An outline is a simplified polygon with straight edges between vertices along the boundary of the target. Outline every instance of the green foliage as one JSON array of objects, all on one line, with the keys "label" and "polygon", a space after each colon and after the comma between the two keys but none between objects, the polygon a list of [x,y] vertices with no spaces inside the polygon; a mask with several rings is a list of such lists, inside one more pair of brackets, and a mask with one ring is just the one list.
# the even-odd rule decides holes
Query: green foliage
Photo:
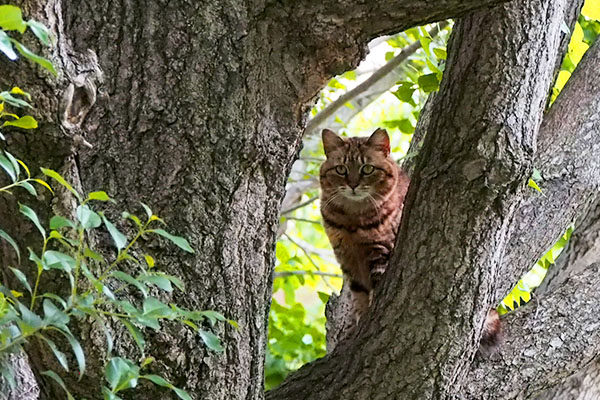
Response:
[{"label": "green foliage", "polygon": [[[556,99],[585,53],[594,42],[600,33],[600,1],[596,0],[586,0],[581,14],[572,32],[567,54],[565,56],[561,65],[561,68],[552,91],[551,102],[552,104]],[[564,30],[568,31],[566,26]]]},{"label": "green foliage", "polygon": [[38,64],[56,76],[57,72],[52,63],[47,59],[36,54],[20,42],[9,35],[9,31],[15,31],[23,35],[28,27],[34,35],[35,35],[42,45],[49,46],[53,43],[53,38],[49,29],[42,24],[34,20],[24,21],[20,8],[12,5],[0,5],[0,51],[11,60],[15,61],[18,57],[15,50],[26,58]]},{"label": "green foliage", "polygon": [[563,250],[567,243],[573,231],[572,225],[567,230],[551,248],[540,259],[533,267],[533,268],[522,277],[517,284],[502,301],[498,308],[499,314],[504,314],[515,309],[531,300],[533,290],[539,286],[543,281],[549,269],[555,262],[557,258]]},{"label": "green foliage", "polygon": [[[77,217],[75,221],[59,215],[52,216],[48,224],[49,233],[34,210],[25,204],[20,204],[20,212],[39,232],[43,243],[40,253],[29,247],[30,260],[34,266],[33,271],[22,265],[9,267],[27,294],[9,287],[3,282],[0,287],[0,355],[14,351],[28,341],[37,340],[47,345],[65,371],[71,370],[66,356],[53,340],[58,334],[66,339],[75,358],[80,376],[85,373],[86,357],[78,339],[69,329],[70,325],[89,317],[104,326],[107,333],[107,352],[109,357],[113,347],[112,338],[107,328],[109,318],[114,318],[122,323],[138,347],[141,357],[145,356],[143,328],[161,329],[161,322],[165,320],[178,321],[195,331],[208,348],[220,352],[225,350],[218,337],[208,330],[198,327],[204,320],[212,326],[218,321],[229,321],[215,311],[190,311],[164,303],[156,297],[150,295],[152,287],[165,292],[173,292],[172,284],[183,292],[184,286],[180,279],[156,270],[153,257],[144,254],[145,261],[151,259],[148,270],[132,251],[140,239],[155,235],[163,237],[187,251],[194,252],[185,239],[152,226],[165,223],[146,206],[149,216],[145,221],[129,213],[123,213],[126,220],[133,221],[134,233],[131,238],[124,234],[100,212],[95,211],[91,203],[113,201],[105,192],[91,192],[77,208]],[[106,368],[107,387],[103,388],[104,398],[118,399],[117,392],[136,387],[139,379],[146,379],[171,389],[182,399],[190,398],[183,390],[174,387],[160,376],[139,374],[141,368],[132,361],[117,357],[111,357]],[[110,261],[91,247],[88,238],[92,230],[101,229],[102,221],[114,243],[116,254]],[[66,293],[41,293],[39,284],[42,275],[50,273],[56,279],[64,279],[70,290]],[[42,186],[38,180],[33,180],[27,172],[27,178],[19,179],[19,165],[27,165],[11,162],[4,170],[13,183],[0,188],[1,193],[30,182]],[[42,168],[44,174],[69,190],[80,202],[83,197],[57,172]],[[139,291],[144,298],[137,304],[130,302],[129,298],[118,295],[130,286]],[[0,237],[11,245],[21,263],[20,250],[15,240],[2,229]],[[56,371],[46,371],[46,375],[61,384],[62,380]],[[137,270],[135,277],[120,269]],[[8,364],[4,364],[3,376],[9,376]],[[27,278],[33,272],[33,281]],[[29,298],[29,307],[23,301]]]},{"label": "green foliage", "polygon": [[[4,279],[0,284],[0,375],[11,385],[15,385],[14,372],[6,356],[20,349],[27,343],[34,340],[48,347],[66,373],[73,369],[65,352],[57,343],[67,343],[77,365],[77,373],[80,378],[86,373],[86,355],[77,337],[70,328],[79,323],[97,322],[106,334],[106,384],[102,388],[103,399],[120,399],[119,392],[136,387],[141,378],[172,390],[180,399],[190,399],[189,395],[160,376],[140,372],[154,360],[145,356],[144,328],[160,330],[162,321],[175,321],[193,330],[209,349],[219,352],[226,350],[218,337],[209,330],[218,322],[225,321],[237,328],[237,324],[215,311],[190,311],[162,301],[156,295],[173,292],[173,286],[182,291],[186,288],[180,279],[160,271],[150,254],[139,255],[137,248],[140,240],[153,236],[161,237],[188,252],[194,253],[188,241],[165,230],[166,223],[146,205],[141,204],[148,218],[143,219],[124,211],[121,218],[135,225],[124,233],[103,213],[96,210],[97,202],[114,202],[105,191],[95,191],[83,196],[58,173],[41,167],[41,173],[65,188],[73,195],[78,204],[74,218],[58,215],[52,216],[48,222],[42,221],[34,209],[26,204],[18,204],[25,224],[31,224],[40,235],[42,246],[28,246],[29,262],[24,263],[18,243],[4,230],[0,228],[0,241],[6,241],[15,253],[17,264],[5,266],[14,275],[18,287],[12,287]],[[0,51],[13,61],[18,57],[14,50],[56,75],[55,67],[46,59],[35,54],[7,33],[13,31],[24,34],[28,27],[44,46],[52,45],[53,39],[50,31],[42,24],[33,20],[25,21],[18,7],[3,4],[0,8]],[[20,188],[37,198],[39,189],[54,192],[47,182],[32,175],[27,165],[0,146],[0,168],[10,183],[0,186],[0,194],[11,195]],[[0,128],[36,129],[37,121],[30,115],[20,116],[8,108],[22,109],[31,108],[31,96],[17,86],[8,91],[0,92]],[[113,355],[114,342],[108,321],[118,321],[127,329],[143,360],[139,363]],[[94,230],[102,229],[103,224],[114,244],[117,254],[106,258],[100,250],[89,247],[95,242],[88,239]],[[59,293],[45,292],[39,284],[43,276],[64,282],[65,291]],[[74,399],[57,370],[48,370],[41,373],[63,388],[68,399]],[[142,296],[134,299],[124,293],[139,291]],[[0,145],[5,141],[4,133],[0,132]]]}]

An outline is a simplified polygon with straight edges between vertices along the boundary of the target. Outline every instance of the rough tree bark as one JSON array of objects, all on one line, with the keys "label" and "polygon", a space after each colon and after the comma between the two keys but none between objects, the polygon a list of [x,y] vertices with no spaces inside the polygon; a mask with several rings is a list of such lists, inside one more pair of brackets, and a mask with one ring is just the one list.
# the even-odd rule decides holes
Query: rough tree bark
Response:
[{"label": "rough tree bark", "polygon": [[[459,395],[472,358],[478,346],[477,329],[494,298],[497,276],[506,268],[501,256],[513,230],[514,210],[523,198],[518,186],[528,176],[536,146],[536,136],[559,54],[560,24],[573,13],[571,2],[530,2],[525,5],[512,3],[495,12],[478,13],[457,23],[449,47],[448,64],[440,92],[429,105],[431,111],[426,125],[427,136],[405,205],[406,209],[398,239],[398,249],[391,261],[388,276],[367,324],[361,326],[354,340],[342,343],[326,358],[304,368],[267,398],[308,399],[308,393],[319,392],[321,398],[352,396],[359,398],[447,398],[454,394]],[[528,75],[522,65],[529,65],[532,75]],[[505,32],[513,32],[508,40]]]},{"label": "rough tree bark", "polygon": [[[119,206],[136,212],[139,200],[151,204],[176,232],[189,238],[197,253],[191,257],[153,243],[143,243],[164,269],[188,282],[188,293],[175,299],[186,308],[218,310],[241,325],[239,330],[221,325],[219,333],[227,347],[223,356],[207,352],[197,338],[171,327],[164,333],[146,338],[156,367],[198,399],[261,399],[267,312],[270,299],[274,241],[286,176],[299,147],[307,104],[330,76],[357,65],[370,38],[416,25],[456,17],[503,1],[424,0],[373,2],[323,0],[315,2],[234,1],[173,2],[89,1],[80,6],[63,0],[30,0],[23,4],[26,11],[49,23],[58,36],[58,47],[53,56],[64,71],[57,82],[41,74],[13,74],[6,61],[0,61],[0,86],[18,83],[34,93],[43,125],[34,138],[12,135],[9,149],[30,162],[62,171],[83,190],[105,189],[116,198]],[[448,66],[440,92],[430,103],[427,137],[407,203],[406,213],[388,280],[377,298],[373,315],[354,340],[343,343],[332,355],[305,368],[267,398],[395,398],[450,398],[461,391],[475,354],[484,315],[493,301],[504,253],[536,149],[536,138],[560,47],[562,23],[577,7],[566,0],[527,0],[470,15],[456,25],[449,52]],[[86,346],[92,354],[88,375],[79,382],[72,376],[65,378],[77,396],[93,397],[98,391],[101,354],[92,328]],[[7,202],[0,204],[0,219],[8,231],[19,233],[25,244],[30,234]],[[53,367],[50,354],[35,346],[28,349],[36,371]],[[91,107],[86,118],[63,102],[63,93],[72,83],[74,98]],[[42,200],[37,206],[48,216],[53,207],[68,211],[70,204],[55,200],[52,206]],[[60,398],[63,394],[54,387],[44,387],[45,398]],[[150,387],[137,398],[159,398],[161,392]],[[549,295],[548,306],[554,313],[557,295]],[[135,357],[133,345],[118,349]],[[78,146],[80,134],[93,148]],[[0,263],[9,257],[2,251]]]},{"label": "rough tree bark", "polygon": [[[3,60],[0,82],[5,87],[16,81],[34,93],[43,125],[34,139],[15,134],[9,143],[11,150],[35,166],[44,165],[60,171],[83,190],[104,189],[115,197],[120,207],[135,211],[139,201],[146,201],[169,222],[172,230],[189,238],[197,255],[187,256],[146,243],[165,269],[189,282],[189,294],[177,299],[184,307],[219,310],[240,324],[239,331],[224,326],[219,333],[228,347],[223,356],[207,353],[197,339],[173,330],[148,338],[150,354],[157,358],[156,367],[167,372],[174,384],[185,387],[197,398],[262,398],[262,374],[275,232],[286,175],[299,147],[304,109],[329,76],[354,66],[364,54],[368,39],[415,25],[458,16],[501,1],[396,1],[370,5],[350,1],[297,3],[223,1],[150,3],[90,1],[81,6],[60,0],[46,2],[30,0],[21,4],[27,13],[49,23],[59,40],[53,58],[62,68],[62,74],[56,82],[41,74],[15,74]],[[101,359],[90,358],[89,373],[78,383],[74,377],[65,377],[74,394],[88,396],[98,390]],[[27,243],[28,236],[9,204],[3,203],[1,221]],[[53,366],[49,354],[34,346],[29,350],[36,371]],[[66,89],[73,84],[73,102],[60,102]],[[70,105],[78,103],[91,108],[86,118]],[[51,399],[63,395],[50,386],[43,393]],[[86,346],[97,357],[101,352],[92,338]],[[92,145],[92,149],[76,146],[78,134]],[[41,217],[51,214],[51,208],[41,203]],[[67,212],[70,205],[63,201],[53,205]],[[119,349],[133,356],[133,346]],[[298,23],[290,25],[290,18],[297,18]],[[98,89],[93,102],[93,87]],[[148,390],[143,397],[154,396]]]}]

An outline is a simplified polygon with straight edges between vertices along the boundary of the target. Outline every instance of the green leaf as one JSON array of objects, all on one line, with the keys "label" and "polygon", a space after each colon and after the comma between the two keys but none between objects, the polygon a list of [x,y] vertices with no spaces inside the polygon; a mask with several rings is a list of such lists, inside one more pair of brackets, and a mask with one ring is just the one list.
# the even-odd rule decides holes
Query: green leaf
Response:
[{"label": "green leaf", "polygon": [[77,193],[73,187],[58,173],[57,172],[50,169],[41,168],[42,173],[47,176],[55,180],[60,184],[69,190],[79,201],[80,202],[82,202],[81,196]]},{"label": "green leaf", "polygon": [[143,225],[141,221],[140,221],[138,217],[125,211],[125,212],[122,213],[122,218],[132,220],[139,228],[143,227]]},{"label": "green leaf", "polygon": [[224,351],[224,347],[220,344],[220,339],[212,333],[204,330],[200,330],[199,333],[200,336],[208,348],[215,351],[220,352]]},{"label": "green leaf", "polygon": [[9,267],[14,274],[21,283],[30,293],[32,293],[32,289],[29,284],[26,277],[23,272],[15,268],[11,267]]},{"label": "green leaf", "polygon": [[152,274],[143,274],[137,277],[141,281],[152,283],[161,289],[171,293],[172,289],[170,280],[163,276]]},{"label": "green leaf", "polygon": [[528,184],[529,187],[531,187],[536,190],[540,193],[543,194],[543,193],[541,189],[533,179],[529,179]]},{"label": "green leaf", "polygon": [[2,238],[8,242],[12,247],[15,251],[17,255],[18,262],[20,265],[20,251],[16,242],[4,231],[0,229],[0,238]]},{"label": "green leaf", "polygon": [[125,248],[127,241],[127,237],[123,234],[109,221],[105,218],[104,214],[101,214],[102,219],[110,234],[118,250]]},{"label": "green leaf", "polygon": [[84,251],[84,256],[90,259],[91,259],[102,262],[105,261],[104,257],[100,254],[99,253],[92,250],[87,247],[86,247]]},{"label": "green leaf", "polygon": [[54,193],[54,192],[50,186],[44,181],[40,179],[34,179],[32,180],[39,184],[43,186],[47,189],[52,193]]},{"label": "green leaf", "polygon": [[535,181],[538,182],[542,181],[543,179],[541,175],[540,171],[535,168],[534,167],[531,178]]},{"label": "green leaf", "polygon": [[37,21],[33,20],[28,20],[27,24],[31,30],[41,43],[46,46],[50,46],[52,43],[52,36],[50,30],[43,24]]},{"label": "green leaf", "polygon": [[413,101],[412,97],[415,90],[414,85],[412,82],[403,82],[399,84],[398,89],[394,92],[392,93],[401,101],[407,103],[409,103],[413,102]]},{"label": "green leaf", "polygon": [[28,182],[22,181],[20,182],[19,182],[17,186],[22,187],[28,191],[29,193],[35,197],[37,197],[37,192],[33,186]]},{"label": "green leaf", "polygon": [[68,391],[64,382],[54,371],[48,370],[41,373],[41,374],[49,377],[59,384],[60,387],[66,392],[68,400],[75,400],[74,398],[69,391]]},{"label": "green leaf", "polygon": [[52,299],[54,300],[60,304],[63,308],[64,311],[67,307],[67,305],[66,303],[62,298],[55,294],[51,293],[45,293],[42,295],[37,297],[48,298]]},{"label": "green leaf", "polygon": [[51,218],[51,219],[49,223],[50,229],[57,230],[64,227],[76,228],[76,227],[75,223],[68,219],[61,216],[56,215]]},{"label": "green leaf", "polygon": [[147,254],[145,255],[144,256],[145,260],[149,268],[152,269],[155,265],[155,261],[153,257]]},{"label": "green leaf", "polygon": [[12,5],[2,5],[0,8],[0,27],[4,30],[16,30],[20,32],[20,33],[24,33],[27,27],[26,23],[22,18],[22,13],[20,8]]},{"label": "green leaf", "polygon": [[161,229],[153,229],[155,230],[151,230],[148,232],[153,232],[168,239],[182,249],[190,253],[194,253],[194,251],[191,247],[188,242],[185,238],[173,235]]},{"label": "green leaf", "polygon": [[18,107],[26,107],[33,108],[30,104],[23,100],[13,96],[7,91],[5,91],[0,93],[0,100],[2,100],[13,106]]},{"label": "green leaf", "polygon": [[42,226],[35,212],[29,207],[23,204],[19,203],[19,209],[21,213],[31,220],[40,232],[44,239],[46,238],[46,232],[44,228]]},{"label": "green leaf", "polygon": [[88,200],[106,201],[110,201],[111,199],[106,192],[102,191],[94,191],[96,192],[91,192],[88,196]]},{"label": "green leaf", "polygon": [[151,374],[148,375],[142,375],[141,378],[149,380],[155,384],[164,387],[171,388],[174,386],[160,376]]},{"label": "green leaf", "polygon": [[22,161],[18,159],[17,160],[17,161],[23,168],[26,172],[29,179],[31,176],[29,169],[26,164]]},{"label": "green leaf", "polygon": [[220,313],[212,310],[204,310],[206,311],[202,311],[198,312],[198,314],[209,319],[211,326],[214,326],[217,321],[224,321],[228,320]]},{"label": "green leaf", "polygon": [[153,213],[149,206],[142,202],[140,202],[140,203],[144,209],[148,217],[149,220],[153,214]]},{"label": "green leaf", "polygon": [[81,205],[77,207],[77,217],[84,229],[92,229],[97,228],[101,225],[102,221],[101,217],[96,213],[90,209],[87,205]]},{"label": "green leaf", "polygon": [[5,152],[6,157],[10,160],[17,177],[18,179],[20,175],[20,167],[18,161],[13,155],[6,151]]},{"label": "green leaf", "polygon": [[434,47],[433,52],[436,56],[438,59],[445,60],[447,59],[447,52],[445,49],[439,48],[435,48]]},{"label": "green leaf", "polygon": [[325,304],[329,301],[330,295],[326,293],[319,291],[318,290],[318,295],[321,301]]},{"label": "green leaf", "polygon": [[420,37],[419,40],[423,49],[429,58],[430,57],[431,57],[430,45],[432,42],[432,40],[430,38],[426,37]]},{"label": "green leaf", "polygon": [[6,172],[9,176],[12,182],[15,182],[17,178],[17,175],[12,164],[9,159],[4,156],[4,155],[0,154],[0,167],[2,167]]},{"label": "green leaf", "polygon": [[188,393],[184,390],[179,388],[173,387],[173,390],[180,399],[185,400],[192,400],[192,399]]},{"label": "green leaf", "polygon": [[55,76],[57,76],[57,72],[53,65],[50,61],[45,58],[35,54],[30,50],[19,42],[11,38],[11,41],[15,47],[16,47],[20,54],[34,62],[38,64],[50,72]]},{"label": "green leaf", "polygon": [[143,303],[143,307],[144,315],[153,317],[158,318],[168,318],[172,319],[176,317],[176,312],[167,305],[163,303],[159,300],[153,297],[150,297],[145,299]]},{"label": "green leaf", "polygon": [[148,293],[146,286],[136,279],[134,278],[130,275],[124,272],[120,271],[112,271],[111,276],[117,279],[121,280],[134,286],[140,290],[145,298],[147,297]]},{"label": "green leaf", "polygon": [[28,325],[28,327],[32,328],[35,330],[39,329],[43,326],[42,319],[36,314],[31,311],[21,303],[19,303],[18,306],[22,321],[23,322]]},{"label": "green leaf", "polygon": [[42,258],[42,264],[45,270],[52,269],[64,270],[65,272],[70,273],[74,268],[76,263],[75,259],[68,255],[60,252],[51,250],[47,250],[44,254]]},{"label": "green leaf", "polygon": [[145,340],[143,335],[141,331],[125,318],[119,318],[120,322],[125,326],[133,338],[141,353],[143,358],[145,353],[144,350],[145,344]]},{"label": "green leaf", "polygon": [[44,321],[48,324],[58,326],[65,326],[69,323],[70,319],[68,315],[54,305],[54,303],[49,299],[44,299],[43,304],[44,315],[45,315]]},{"label": "green leaf", "polygon": [[424,92],[428,93],[430,92],[437,91],[439,88],[439,83],[438,79],[437,74],[433,73],[430,74],[422,75],[418,78],[418,84]]},{"label": "green leaf", "polygon": [[78,380],[81,380],[85,371],[86,364],[85,360],[85,356],[82,348],[80,344],[74,336],[68,331],[62,330],[64,329],[59,329],[59,332],[61,332],[69,342],[70,344],[78,364],[79,372],[79,376]]},{"label": "green leaf", "polygon": [[388,128],[397,129],[401,130],[404,133],[410,134],[414,133],[415,127],[414,127],[409,119],[402,119],[398,120],[384,121],[384,126]]},{"label": "green leaf", "polygon": [[27,115],[16,119],[18,120],[6,121],[4,122],[1,127],[10,126],[12,126],[24,129],[34,129],[38,128],[38,124],[36,120],[31,116]]},{"label": "green leaf", "polygon": [[185,286],[184,282],[180,279],[174,276],[161,273],[157,273],[157,275],[159,275],[167,279],[177,287],[180,291],[185,292]]},{"label": "green leaf", "polygon": [[105,369],[105,376],[113,392],[117,392],[121,390],[137,386],[137,382],[139,377],[139,368],[130,361],[119,357],[113,357],[108,363]]},{"label": "green leaf", "polygon": [[123,399],[112,392],[107,388],[104,385],[102,388],[103,400],[123,400]]},{"label": "green leaf", "polygon": [[17,55],[14,50],[12,46],[12,44],[9,37],[4,31],[0,30],[0,51],[6,55],[9,59],[13,61],[17,59]]},{"label": "green leaf", "polygon": [[45,341],[48,346],[52,351],[62,367],[63,367],[65,371],[69,371],[68,363],[66,355],[61,351],[58,348],[54,342],[50,339],[41,334],[35,335],[40,338],[44,341]]}]

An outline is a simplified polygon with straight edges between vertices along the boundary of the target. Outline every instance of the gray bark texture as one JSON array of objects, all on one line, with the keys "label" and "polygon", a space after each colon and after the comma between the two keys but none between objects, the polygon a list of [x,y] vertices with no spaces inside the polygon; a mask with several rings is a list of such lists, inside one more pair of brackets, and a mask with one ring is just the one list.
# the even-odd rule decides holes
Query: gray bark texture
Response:
[{"label": "gray bark texture", "polygon": [[[535,291],[543,296],[548,293],[564,285],[564,282],[572,276],[580,273],[585,268],[583,264],[588,265],[595,260],[600,260],[600,244],[598,240],[600,233],[600,202],[596,200],[580,215],[575,224],[575,229],[570,240],[546,278],[544,283]],[[586,368],[537,396],[534,400],[592,400],[600,398],[600,359],[596,356],[595,360],[590,363]]]},{"label": "gray bark texture", "polygon": [[[528,197],[525,187],[543,138],[542,115],[565,37],[560,28],[563,21],[572,21],[580,3],[563,0],[526,0],[487,10],[503,1],[456,0],[361,2],[355,0],[294,2],[215,0],[196,2],[74,2],[30,0],[21,4],[27,14],[49,23],[59,42],[51,56],[62,71],[58,80],[22,64],[18,73],[10,62],[0,59],[0,87],[18,84],[33,93],[42,125],[34,134],[10,134],[9,150],[32,165],[58,169],[83,191],[105,190],[116,199],[118,208],[140,213],[139,200],[151,205],[176,234],[187,237],[197,253],[189,256],[154,240],[142,244],[158,261],[159,268],[186,281],[187,293],[171,299],[189,309],[214,309],[239,322],[240,330],[221,324],[217,332],[226,346],[224,354],[210,353],[194,335],[175,326],[147,336],[148,353],[157,359],[151,367],[197,399],[263,399],[263,369],[268,309],[270,303],[274,244],[287,173],[299,149],[306,110],[312,98],[331,76],[354,67],[364,55],[368,39],[421,24],[469,15],[457,22],[449,48],[448,64],[440,91],[429,103],[420,130],[427,133],[410,188],[396,252],[369,320],[327,357],[305,367],[266,397],[270,399],[386,399],[513,398],[525,398],[567,376],[597,353],[595,331],[583,342],[568,336],[548,368],[563,368],[561,373],[542,375],[536,363],[530,380],[516,392],[495,394],[469,380],[470,376],[498,379],[488,361],[475,361],[484,316],[502,286],[499,277],[527,269],[517,257],[510,269],[505,263],[523,199]],[[554,331],[536,335],[555,320],[578,327],[573,318],[583,317],[583,308],[560,314],[561,296],[574,295],[582,307],[599,300],[591,287],[596,266],[586,268],[539,302],[547,313],[533,325],[521,325],[537,316],[529,308],[506,320],[513,338],[506,351],[541,350]],[[63,376],[76,397],[98,398],[103,360],[102,334],[87,323],[80,328],[88,358],[88,373],[79,382],[76,376]],[[1,227],[18,237],[21,244],[35,245],[39,239],[15,212],[15,199],[0,198]],[[43,219],[55,212],[73,213],[72,204],[62,193],[33,204]],[[50,351],[33,344],[26,349],[35,372],[58,368]],[[39,379],[43,399],[64,398],[61,390]],[[130,398],[148,399],[169,396],[150,385]],[[532,236],[528,252],[541,253],[548,244]],[[124,340],[117,350],[135,359],[137,353],[134,345]],[[555,166],[575,164],[577,155],[555,150],[565,158]],[[0,264],[13,264],[10,253],[1,247]],[[584,357],[569,358],[565,348],[583,351]],[[585,110],[577,110],[573,118],[591,121]],[[49,280],[42,285],[59,293],[62,289]],[[598,60],[589,56],[590,70],[598,71]],[[589,93],[589,107],[597,100],[597,91]],[[563,175],[571,177],[574,169],[568,167]],[[564,136],[581,136],[576,130]],[[585,314],[589,323],[598,318]],[[101,246],[109,239],[98,237]]]}]

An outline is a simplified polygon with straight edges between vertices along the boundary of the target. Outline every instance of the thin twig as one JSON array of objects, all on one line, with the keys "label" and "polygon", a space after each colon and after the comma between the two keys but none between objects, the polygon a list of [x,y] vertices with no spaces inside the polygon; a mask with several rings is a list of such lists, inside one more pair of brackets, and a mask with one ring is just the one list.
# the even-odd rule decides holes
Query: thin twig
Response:
[{"label": "thin twig", "polygon": [[331,273],[327,272],[315,271],[282,271],[280,272],[275,272],[274,274],[274,278],[278,278],[291,276],[302,275],[313,275],[329,277],[334,278],[343,278],[342,274]]},{"label": "thin twig", "polygon": [[298,209],[306,206],[317,200],[320,197],[316,196],[302,203],[296,205],[285,210],[282,210],[281,215],[283,215],[289,213]]},{"label": "thin twig", "polygon": [[290,220],[311,223],[317,225],[322,225],[320,221],[294,217],[283,217]]},{"label": "thin twig", "polygon": [[[321,271],[321,269],[318,265],[312,258],[307,250],[297,242],[293,239],[286,233],[283,235],[295,245],[302,250],[305,255],[308,259],[318,271]],[[337,292],[333,286],[328,282],[326,277],[323,277],[323,281],[333,292]]]},{"label": "thin twig", "polygon": [[[345,104],[366,91],[376,83],[397,68],[400,64],[406,60],[421,47],[420,41],[415,41],[400,51],[400,53],[375,72],[367,79],[351,90],[345,93],[333,102],[329,104],[309,121],[305,130],[305,135],[311,135],[323,123]],[[433,27],[428,33],[430,37],[434,37],[449,24],[446,20]]]}]

